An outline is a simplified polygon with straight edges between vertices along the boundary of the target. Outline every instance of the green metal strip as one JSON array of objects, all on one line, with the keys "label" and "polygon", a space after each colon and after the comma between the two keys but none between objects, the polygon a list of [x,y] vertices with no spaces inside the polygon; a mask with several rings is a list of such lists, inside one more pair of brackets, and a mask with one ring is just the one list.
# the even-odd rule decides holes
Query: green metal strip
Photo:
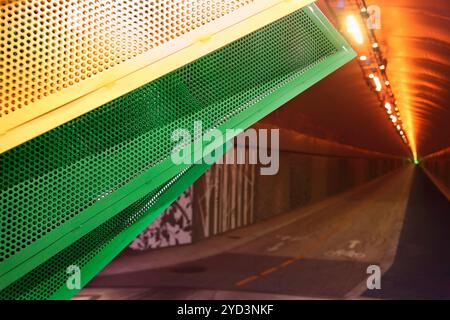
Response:
[{"label": "green metal strip", "polygon": [[[117,255],[144,229],[182,193],[208,169],[211,165],[203,164],[195,164],[161,187],[154,197],[156,201],[138,218],[136,222],[117,235],[111,234],[110,241],[99,245],[101,250],[97,253],[92,254],[93,258],[87,261],[82,267],[79,263],[84,261],[89,254],[78,256],[74,259],[67,259],[71,252],[78,250],[79,241],[83,241],[83,237],[48,260],[26,275],[13,283],[0,293],[0,299],[57,299],[70,299],[80,290],[76,289],[72,290],[67,287],[66,282],[69,276],[66,272],[66,268],[71,265],[81,266],[81,287],[83,287]],[[100,229],[104,226],[100,225],[89,234],[84,236],[94,238],[102,236]],[[222,156],[226,149],[225,145],[215,151],[216,160]],[[134,211],[127,208],[129,217],[136,215]],[[47,270],[53,270],[48,277],[42,276]],[[114,217],[103,223],[106,225],[116,218]]]},{"label": "green metal strip", "polygon": [[[30,245],[11,258],[0,264],[0,289],[5,287],[71,244],[126,208],[141,197],[157,186],[172,178],[181,171],[186,169],[188,165],[175,166],[168,158],[142,173],[116,191],[92,205],[79,214]],[[274,110],[353,58],[355,54],[338,33],[332,27],[315,5],[311,5],[301,11],[311,18],[337,48],[337,52],[319,61],[312,61],[307,70],[300,70],[299,74],[293,74],[277,87],[271,89],[250,105],[245,104],[234,110],[235,116],[227,120],[217,127],[223,132],[227,129],[246,128]],[[191,119],[201,118],[202,109],[190,115]],[[164,126],[158,128],[156,132],[164,132]],[[225,47],[217,51],[219,55]],[[169,89],[166,94],[174,94]],[[244,43],[245,38],[238,40]],[[274,22],[274,29],[278,22]],[[229,97],[234,100],[234,95]],[[84,158],[78,161],[83,162]],[[222,85],[227,86],[226,82]]]},{"label": "green metal strip", "polygon": [[[169,192],[164,193],[158,200],[158,202],[147,212],[148,213],[132,226],[125,230],[115,239],[99,254],[82,269],[83,276],[81,285],[83,287],[98,273],[134,239],[169,206],[174,202],[177,197],[210,168],[210,165],[204,164],[197,164],[190,168],[186,175],[177,180]],[[69,290],[65,284],[61,288],[52,295],[50,299],[56,300],[63,299],[71,299],[79,290]],[[221,147],[219,152],[216,155],[218,159],[223,153]]]}]

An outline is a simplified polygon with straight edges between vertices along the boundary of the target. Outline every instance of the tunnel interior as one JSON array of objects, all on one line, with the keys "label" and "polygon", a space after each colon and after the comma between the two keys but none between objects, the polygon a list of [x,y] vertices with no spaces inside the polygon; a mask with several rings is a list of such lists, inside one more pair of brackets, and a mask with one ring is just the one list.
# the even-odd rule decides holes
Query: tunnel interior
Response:
[{"label": "tunnel interior", "polygon": [[[45,73],[51,80],[80,63],[84,68],[66,76],[79,91],[36,90],[18,72],[16,88],[16,70],[0,62],[1,89],[0,138],[2,232],[0,239],[0,298],[5,299],[189,299],[450,299],[450,96],[450,2],[446,0],[413,1],[403,0],[316,0],[314,5],[296,0],[296,11],[277,11],[270,24],[260,28],[244,10],[251,34],[233,28],[227,45],[215,43],[221,34],[197,34],[186,52],[183,41],[172,46],[170,32],[182,36],[215,20],[194,21],[195,6],[189,9],[181,33],[177,14],[171,19],[172,31],[151,30],[155,43],[140,42],[124,33],[115,36],[127,46],[113,48],[117,57],[100,56],[112,64],[107,68],[91,73],[100,63],[81,47],[89,62],[67,50],[73,62]],[[247,130],[229,144],[215,139],[210,151],[212,163],[175,166],[168,159],[172,131],[183,125],[194,133],[186,145],[195,157],[197,138],[211,131],[241,125]],[[65,284],[66,265],[81,264],[89,279],[83,279],[84,288],[68,289]],[[35,104],[43,107],[44,119],[27,114],[17,117],[22,123],[16,127],[5,118]],[[212,12],[222,17],[248,5],[254,1],[235,1]],[[126,23],[129,33],[141,37],[140,28],[147,32],[152,27],[129,18]],[[7,48],[17,48],[4,36],[0,49],[7,59],[16,60]],[[381,271],[381,286],[368,280],[374,267]],[[75,28],[84,28],[84,24],[72,16],[63,22]],[[202,120],[205,126],[196,137],[194,120]],[[105,52],[115,45],[113,37],[105,42]],[[155,57],[142,53],[160,46]],[[96,83],[96,73],[112,72]],[[146,70],[150,58],[161,64]],[[78,85],[87,78],[95,78],[89,86]],[[124,71],[133,66],[133,78]],[[251,162],[264,156],[268,162]],[[155,15],[143,5],[145,14]],[[74,112],[79,103],[85,108]],[[270,133],[263,141],[260,134]],[[161,30],[166,27],[161,17]]]},{"label": "tunnel interior", "polygon": [[[280,164],[277,176],[258,176],[259,165],[214,166],[191,187],[170,214],[176,213],[178,207],[187,201],[192,204],[191,245],[179,246],[170,243],[169,236],[164,240],[164,226],[175,226],[177,221],[161,220],[144,233],[80,294],[113,297],[125,287],[143,288],[139,293],[143,299],[173,298],[176,294],[186,299],[248,297],[265,298],[314,297],[381,299],[448,299],[450,295],[450,257],[446,249],[450,243],[447,230],[450,224],[449,97],[449,46],[450,7],[448,1],[365,1],[364,6],[376,5],[381,11],[381,28],[373,30],[369,43],[357,44],[347,32],[345,18],[349,9],[359,11],[358,1],[347,1],[347,7],[338,6],[340,1],[321,0],[316,3],[339,31],[346,35],[358,55],[355,59],[321,81],[257,123],[252,128],[280,129]],[[387,92],[378,93],[369,75],[380,66],[372,61],[365,63],[374,55],[381,55]],[[382,266],[382,290],[372,290],[366,287],[367,267],[374,264]],[[385,105],[389,100],[401,119],[401,129],[406,133],[406,144]],[[184,250],[193,257],[175,259]],[[209,252],[198,256],[191,247]],[[378,44],[374,54],[372,43],[375,38]],[[172,264],[163,262],[163,258],[172,259]]]}]

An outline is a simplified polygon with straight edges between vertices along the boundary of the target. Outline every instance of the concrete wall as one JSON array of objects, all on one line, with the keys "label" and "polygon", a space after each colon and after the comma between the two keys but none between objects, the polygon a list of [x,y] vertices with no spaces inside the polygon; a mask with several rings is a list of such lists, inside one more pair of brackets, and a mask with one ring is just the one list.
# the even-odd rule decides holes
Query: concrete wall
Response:
[{"label": "concrete wall", "polygon": [[278,175],[266,176],[260,174],[260,165],[240,165],[236,164],[214,165],[194,186],[193,233],[193,241],[197,241],[260,221],[327,198],[355,187],[401,167],[407,163],[404,159],[393,157],[309,137],[298,137],[294,140],[283,139],[283,132],[279,137],[284,143],[280,152],[280,162]]},{"label": "concrete wall", "polygon": [[[195,242],[219,234],[249,225],[302,207],[348,190],[399,168],[407,163],[404,159],[336,143],[300,134],[287,130],[280,130],[279,171],[274,176],[261,175],[261,164],[216,164],[209,170],[154,222],[137,237],[129,247],[134,250],[148,250]],[[442,164],[438,169],[440,175],[449,177],[448,162],[446,171],[442,171]],[[236,145],[248,154],[250,150],[249,146]]]},{"label": "concrete wall", "polygon": [[450,201],[450,148],[445,149],[430,155],[424,158],[421,163],[422,167],[431,179],[446,196]]},{"label": "concrete wall", "polygon": [[361,158],[306,155],[292,152],[282,152],[281,159],[280,173],[275,176],[256,176],[256,199],[254,216],[257,221],[301,207],[337,194],[367,182],[402,166],[403,161],[398,159]]}]

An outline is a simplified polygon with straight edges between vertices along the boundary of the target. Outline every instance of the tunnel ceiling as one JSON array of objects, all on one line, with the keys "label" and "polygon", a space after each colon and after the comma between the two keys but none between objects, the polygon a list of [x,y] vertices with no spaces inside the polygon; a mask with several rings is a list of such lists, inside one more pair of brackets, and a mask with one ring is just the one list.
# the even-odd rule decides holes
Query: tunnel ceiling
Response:
[{"label": "tunnel ceiling", "polygon": [[[424,156],[449,146],[450,136],[449,80],[450,68],[450,1],[444,0],[413,1],[409,0],[378,0],[366,1],[368,5],[375,4],[381,7],[382,28],[376,34],[382,51],[387,60],[387,72],[406,126],[413,136],[419,156]],[[385,113],[374,93],[368,87],[357,61],[353,61],[289,103],[265,120],[273,123],[309,134],[364,148],[403,156],[408,154],[401,140],[388,121]],[[324,0],[316,2],[333,22],[333,17]]]},{"label": "tunnel ceiling", "polygon": [[366,84],[363,78],[358,63],[354,60],[291,101],[264,120],[277,126],[333,141],[375,151],[402,156],[408,156],[408,150],[396,133],[395,129],[389,124],[385,113],[376,97]]},{"label": "tunnel ceiling", "polygon": [[382,28],[377,33],[384,54],[388,61],[387,72],[389,76],[405,121],[412,128],[419,155],[424,156],[449,146],[450,136],[450,110],[449,101],[450,48],[450,0],[429,0],[425,1],[413,0],[377,0],[367,2],[368,6],[375,3],[381,7],[382,19]]}]

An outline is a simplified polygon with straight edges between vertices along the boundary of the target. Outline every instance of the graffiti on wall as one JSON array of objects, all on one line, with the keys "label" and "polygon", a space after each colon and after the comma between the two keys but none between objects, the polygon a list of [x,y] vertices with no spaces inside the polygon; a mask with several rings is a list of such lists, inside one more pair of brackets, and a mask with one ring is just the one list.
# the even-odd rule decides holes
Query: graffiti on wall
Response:
[{"label": "graffiti on wall", "polygon": [[133,241],[129,247],[134,250],[142,251],[157,248],[161,248],[184,244],[192,243],[192,218],[193,186],[191,186],[168,208],[149,226]]},{"label": "graffiti on wall", "polygon": [[196,199],[197,208],[196,217],[201,225],[200,232],[203,233],[196,236],[199,238],[205,238],[254,223],[255,172],[256,170],[256,165],[245,164],[245,165],[213,165],[198,182],[195,187],[198,192]]}]

